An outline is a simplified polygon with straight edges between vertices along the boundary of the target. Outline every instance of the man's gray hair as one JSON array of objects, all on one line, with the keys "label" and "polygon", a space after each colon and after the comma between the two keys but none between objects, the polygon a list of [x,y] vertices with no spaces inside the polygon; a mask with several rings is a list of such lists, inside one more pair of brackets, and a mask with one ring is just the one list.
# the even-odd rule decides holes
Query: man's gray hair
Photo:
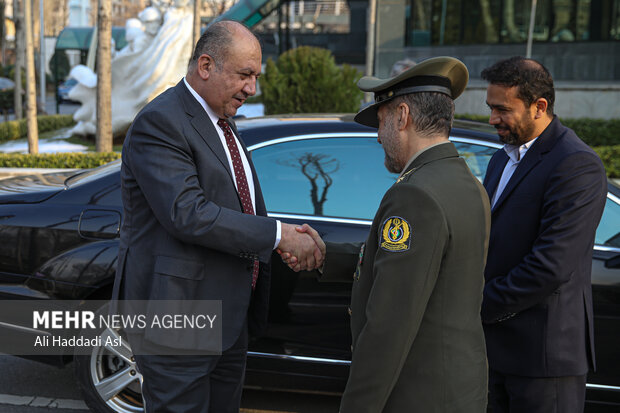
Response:
[{"label": "man's gray hair", "polygon": [[424,92],[420,93],[413,93],[401,96],[395,98],[391,104],[391,110],[401,103],[406,103],[409,107],[414,130],[424,136],[429,136],[439,135],[448,137],[451,129],[454,115],[454,102],[452,98],[442,93],[434,92]]},{"label": "man's gray hair", "polygon": [[228,20],[224,20],[211,24],[200,37],[196,45],[192,56],[189,62],[189,69],[193,68],[202,54],[207,54],[214,60],[217,71],[221,70],[226,59],[228,50],[231,46],[234,40],[232,26],[239,25],[245,29],[257,39],[255,34],[240,23]]}]

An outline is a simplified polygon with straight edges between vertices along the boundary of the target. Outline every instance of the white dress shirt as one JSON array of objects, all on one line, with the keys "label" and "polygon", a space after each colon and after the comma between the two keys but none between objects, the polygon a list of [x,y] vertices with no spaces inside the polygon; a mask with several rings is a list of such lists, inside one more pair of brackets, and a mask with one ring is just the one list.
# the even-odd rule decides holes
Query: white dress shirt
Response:
[{"label": "white dress shirt", "polygon": [[503,148],[509,158],[506,164],[492,200],[492,206],[493,208],[500,197],[507,184],[512,176],[518,165],[525,155],[528,150],[538,138],[538,136],[532,140],[520,146],[505,144]]},{"label": "white dress shirt", "polygon": [[[207,114],[219,136],[223,148],[226,154],[231,173],[235,176],[233,180],[235,186],[238,191],[236,178],[231,155],[222,129],[217,123],[219,118],[206,102],[189,84],[185,78],[183,78],[185,85],[194,97],[201,105]],[[247,158],[240,144],[237,136],[231,128],[241,159],[246,177],[251,198],[252,206],[256,212],[255,189],[252,172]],[[277,247],[281,239],[281,225],[280,221],[276,221],[277,225],[276,239],[274,249]]]}]

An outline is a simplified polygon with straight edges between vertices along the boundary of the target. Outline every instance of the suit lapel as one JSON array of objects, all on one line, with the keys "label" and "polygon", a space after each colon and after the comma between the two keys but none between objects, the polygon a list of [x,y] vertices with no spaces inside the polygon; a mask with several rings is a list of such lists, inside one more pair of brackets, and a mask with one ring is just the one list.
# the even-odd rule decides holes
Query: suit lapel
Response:
[{"label": "suit lapel", "polygon": [[[506,200],[519,184],[555,145],[562,134],[560,128],[563,127],[555,115],[553,120],[529,149],[518,165],[492,210],[492,212],[498,209],[505,200]],[[501,176],[504,168],[498,168],[497,173]],[[489,188],[496,188],[497,182],[494,187],[489,185]]]},{"label": "suit lapel", "polygon": [[503,148],[497,152],[496,159],[493,159],[493,166],[487,170],[483,184],[487,192],[489,199],[492,201],[495,190],[497,187],[506,164],[509,158]]},{"label": "suit lapel", "polygon": [[204,141],[216,156],[228,173],[232,181],[234,178],[227,159],[226,154],[216,130],[213,124],[205,111],[200,104],[191,94],[182,80],[177,84],[176,89],[186,112],[190,117],[190,123],[198,134]]}]

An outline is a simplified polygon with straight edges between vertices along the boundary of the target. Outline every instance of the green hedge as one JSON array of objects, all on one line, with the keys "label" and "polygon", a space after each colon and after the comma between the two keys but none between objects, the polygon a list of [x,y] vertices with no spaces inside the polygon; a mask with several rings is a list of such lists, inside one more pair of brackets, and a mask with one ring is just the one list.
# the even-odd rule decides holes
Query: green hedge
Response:
[{"label": "green hedge", "polygon": [[109,152],[105,153],[64,153],[42,154],[6,154],[0,153],[0,167],[4,167],[17,168],[21,167],[26,168],[92,168],[103,165],[107,163],[120,158],[121,154],[116,152]]},{"label": "green hedge", "polygon": [[[37,117],[38,128],[38,132],[42,133],[59,129],[71,126],[75,124],[72,115],[42,115]],[[27,130],[26,119],[19,119],[0,123],[0,142],[2,142],[19,139],[23,138],[27,136]]]},{"label": "green hedge", "polygon": [[594,147],[601,146],[620,145],[620,119],[605,120],[601,119],[596,119],[583,118],[579,119],[561,119],[562,123],[566,126],[574,130],[577,135],[589,145]]},{"label": "green hedge", "polygon": [[[585,142],[592,147],[601,146],[620,145],[620,119],[605,120],[603,119],[579,118],[560,118],[561,122],[566,126],[574,130],[577,135]],[[484,115],[458,114],[454,118],[464,119],[488,123],[489,117]]]},{"label": "green hedge", "polygon": [[615,145],[611,146],[598,146],[593,148],[598,154],[602,160],[606,170],[607,176],[611,178],[620,178],[620,145]]}]

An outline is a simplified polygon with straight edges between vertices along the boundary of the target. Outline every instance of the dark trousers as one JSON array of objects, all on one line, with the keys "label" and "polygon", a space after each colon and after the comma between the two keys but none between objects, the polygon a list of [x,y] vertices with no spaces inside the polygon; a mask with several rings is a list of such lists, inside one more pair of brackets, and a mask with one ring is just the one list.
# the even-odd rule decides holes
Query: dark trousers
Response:
[{"label": "dark trousers", "polygon": [[489,412],[494,413],[583,413],[585,400],[585,392],[586,376],[547,377],[527,377],[508,375],[489,369]]},{"label": "dark trousers", "polygon": [[183,412],[202,413],[239,413],[242,390],[244,380],[248,341],[247,325],[235,344],[218,356],[184,356],[140,355],[135,356],[138,369],[143,375],[142,389],[146,413],[179,413]]}]

